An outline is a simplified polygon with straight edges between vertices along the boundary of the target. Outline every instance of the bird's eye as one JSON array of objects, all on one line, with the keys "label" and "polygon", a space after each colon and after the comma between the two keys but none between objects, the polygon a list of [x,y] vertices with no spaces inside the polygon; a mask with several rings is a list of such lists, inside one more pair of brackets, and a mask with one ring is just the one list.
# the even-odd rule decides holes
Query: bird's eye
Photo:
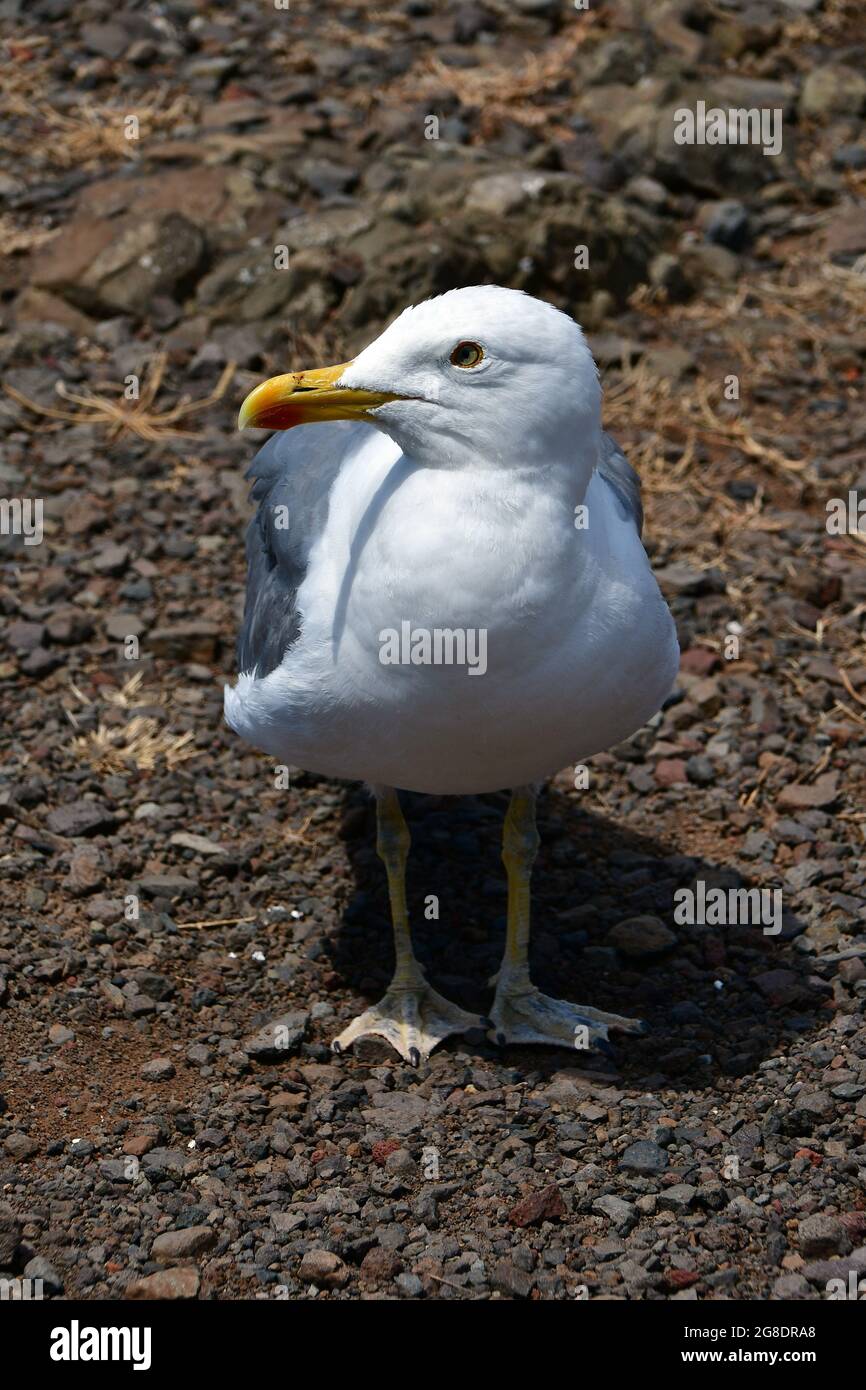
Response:
[{"label": "bird's eye", "polygon": [[464,341],[457,344],[451,353],[450,358],[452,365],[462,368],[471,368],[476,366],[484,359],[484,351],[478,343],[469,341]]}]

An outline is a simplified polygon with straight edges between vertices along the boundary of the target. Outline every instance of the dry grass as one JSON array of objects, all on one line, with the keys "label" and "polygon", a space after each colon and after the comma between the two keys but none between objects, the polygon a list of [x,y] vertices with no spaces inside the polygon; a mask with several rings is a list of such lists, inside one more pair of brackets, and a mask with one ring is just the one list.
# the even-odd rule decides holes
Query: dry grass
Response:
[{"label": "dry grass", "polygon": [[799,15],[783,25],[785,39],[795,54],[802,50],[802,58],[805,63],[810,61],[807,45],[817,44],[822,46],[842,42],[849,28],[857,35],[862,32],[862,0],[825,0],[815,15]]},{"label": "dry grass", "polygon": [[107,727],[101,724],[93,731],[73,741],[73,748],[77,756],[86,761],[99,771],[150,770],[164,764],[169,770],[198,755],[198,750],[188,746],[195,737],[191,730],[177,736],[162,727],[156,719],[146,716],[135,716],[124,727]]},{"label": "dry grass", "polygon": [[[866,256],[849,269],[824,261],[816,262],[815,254],[803,254],[790,258],[783,273],[775,272],[751,277],[730,294],[701,297],[685,305],[667,305],[662,294],[643,285],[632,297],[632,306],[672,324],[698,324],[705,335],[707,330],[722,333],[739,351],[742,347],[741,326],[749,320],[780,318],[785,321],[779,331],[779,345],[789,353],[795,342],[808,345],[816,352],[830,339],[859,331],[866,311]],[[748,365],[753,368],[761,365],[752,358]]]},{"label": "dry grass", "polygon": [[[682,478],[693,466],[697,441],[736,448],[744,455],[762,463],[772,470],[801,473],[808,467],[805,460],[791,459],[772,445],[757,438],[746,419],[741,416],[722,417],[710,398],[710,386],[699,380],[689,389],[676,389],[670,380],[659,381],[643,363],[627,370],[605,393],[605,420],[615,429],[648,431],[649,435],[632,453],[634,465],[643,473],[664,472],[664,480],[659,479],[658,491],[680,491],[683,485]],[[664,450],[664,444],[683,447],[676,467],[672,468]],[[709,497],[716,494],[697,481],[697,487]]]},{"label": "dry grass", "polygon": [[[763,620],[754,600],[755,585],[738,539],[749,532],[783,533],[789,523],[779,513],[789,508],[821,508],[826,487],[811,460],[816,448],[815,396],[852,398],[863,377],[858,368],[841,369],[833,354],[849,334],[861,333],[866,299],[866,281],[859,266],[847,271],[804,255],[789,262],[783,274],[758,276],[730,291],[719,289],[685,305],[670,305],[644,287],[632,297],[632,307],[653,323],[659,341],[693,348],[693,375],[677,381],[659,379],[650,369],[652,354],[634,366],[605,373],[605,424],[618,438],[643,481],[648,534],[676,547],[677,555],[698,569],[713,567],[725,574],[732,608],[746,635]],[[847,648],[856,632],[833,631],[842,621],[828,609],[815,631],[801,632],[820,648],[829,633],[835,649]],[[830,547],[862,562],[866,538],[862,532],[832,539]],[[727,495],[725,481],[751,481],[757,491],[746,504]],[[740,401],[726,401],[722,390],[725,376],[740,378]],[[712,634],[698,634],[712,646]]]},{"label": "dry grass", "polygon": [[[91,168],[107,160],[136,159],[140,143],[150,136],[172,132],[179,126],[195,121],[199,106],[186,94],[171,96],[164,87],[146,104],[135,104],[123,108],[98,104],[85,100],[68,112],[59,110],[47,101],[36,99],[14,84],[0,100],[0,112],[8,128],[11,123],[16,131],[0,136],[0,149],[13,159],[26,156],[32,162],[54,169]],[[131,115],[138,120],[138,139],[127,139],[126,122]]]},{"label": "dry grass", "polygon": [[[636,440],[628,452],[651,494],[680,493],[709,502],[723,515],[728,512],[743,524],[743,508],[732,506],[707,477],[698,460],[734,450],[742,462],[755,465],[765,476],[754,475],[760,489],[774,477],[790,485],[798,496],[817,481],[808,458],[792,456],[772,441],[781,434],[810,436],[814,429],[797,411],[780,414],[763,403],[746,404],[757,396],[787,399],[792,372],[803,372],[798,353],[804,349],[812,353],[809,373],[838,394],[839,375],[826,361],[827,344],[859,331],[866,308],[866,274],[860,265],[848,270],[804,256],[791,261],[784,275],[763,275],[738,286],[734,292],[675,306],[643,286],[632,298],[632,307],[655,321],[667,340],[713,339],[715,359],[725,362],[724,373],[739,376],[743,400],[729,404],[721,399],[721,378],[703,374],[687,384],[656,380],[642,362],[614,377],[605,392],[605,422]],[[766,334],[757,351],[750,337],[752,323],[778,325],[778,331]],[[766,528],[758,513],[745,524],[757,530]]]},{"label": "dry grass", "polygon": [[56,229],[36,226],[28,228],[19,226],[10,214],[0,214],[0,241],[4,254],[10,255],[22,252],[28,252],[40,246],[55,236]]},{"label": "dry grass", "polygon": [[[157,716],[132,714],[125,722],[99,722],[96,728],[74,739],[71,746],[74,758],[88,763],[96,770],[106,772],[149,771],[161,765],[171,769],[200,755],[200,750],[192,746],[195,735],[192,731],[177,734]],[[102,688],[101,703],[113,710],[128,711],[143,705],[167,707],[159,691],[143,689],[144,674],[138,671],[119,689]],[[79,706],[92,709],[94,702],[72,683],[70,688]],[[66,707],[67,716],[74,727],[79,727],[75,711]]]},{"label": "dry grass", "polygon": [[564,96],[556,100],[556,88],[573,73],[572,59],[577,49],[582,45],[596,20],[596,15],[590,10],[563,30],[557,37],[546,42],[541,53],[532,53],[518,64],[487,64],[477,68],[460,68],[444,64],[436,57],[426,57],[413,66],[410,71],[374,95],[362,94],[359,101],[368,106],[392,106],[396,103],[413,105],[427,96],[434,97],[446,90],[454,94],[464,109],[478,111],[478,122],[474,138],[477,144],[494,137],[507,120],[566,139],[572,132],[560,123],[570,110],[570,100]]},{"label": "dry grass", "polygon": [[16,402],[42,418],[68,423],[103,426],[112,441],[126,430],[147,441],[156,442],[171,437],[195,438],[195,433],[178,427],[193,416],[209,409],[221,400],[229,386],[236,370],[236,363],[231,362],[226,365],[214,390],[206,397],[191,401],[185,396],[174,406],[161,411],[154,408],[167,363],[167,354],[159,352],[152,358],[147,376],[138,399],[132,401],[89,393],[83,395],[69,391],[63,382],[57,382],[56,390],[62,399],[83,409],[73,412],[44,406],[32,400],[7,383],[3,383],[4,390]]}]

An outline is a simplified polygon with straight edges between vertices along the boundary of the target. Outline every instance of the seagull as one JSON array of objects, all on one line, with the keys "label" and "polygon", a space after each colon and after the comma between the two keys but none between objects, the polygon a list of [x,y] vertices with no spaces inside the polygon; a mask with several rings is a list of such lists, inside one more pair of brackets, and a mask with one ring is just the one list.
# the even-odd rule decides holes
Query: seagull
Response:
[{"label": "seagull", "polygon": [[[369,785],[377,806],[377,849],[387,873],[396,965],[385,997],[350,1023],[332,1044],[338,1054],[363,1037],[382,1037],[415,1067],[447,1036],[483,1027],[493,1042],[609,1049],[608,1031],[644,1032],[643,1022],[549,997],[532,984],[529,971],[530,875],[539,844],[534,808],[545,778],[628,738],[659,710],[671,691],[680,660],[675,628],[642,544],[640,480],[601,423],[601,387],[593,358],[578,323],[552,305],[512,289],[486,285],[456,289],[406,309],[357,357],[340,365],[279,375],[256,387],[242,403],[238,425],[274,431],[248,470],[257,512],[247,532],[248,580],[235,686],[225,688],[225,718],[242,738],[282,763]],[[511,790],[502,838],[508,897],[505,949],[488,1018],[468,1013],[433,990],[413,952],[404,882],[411,837],[399,801],[399,790],[439,795],[469,795]]]}]

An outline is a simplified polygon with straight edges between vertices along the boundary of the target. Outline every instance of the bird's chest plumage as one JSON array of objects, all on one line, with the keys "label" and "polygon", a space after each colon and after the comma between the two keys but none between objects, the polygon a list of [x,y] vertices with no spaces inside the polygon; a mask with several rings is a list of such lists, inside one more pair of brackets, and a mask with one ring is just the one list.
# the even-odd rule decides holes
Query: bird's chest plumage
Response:
[{"label": "bird's chest plumage", "polygon": [[659,707],[677,668],[671,623],[633,526],[616,518],[612,492],[594,479],[589,492],[590,530],[578,530],[568,495],[513,477],[401,468],[398,460],[360,459],[336,486],[325,530],[311,555],[307,577],[298,594],[302,633],[281,667],[249,693],[247,711],[234,719],[250,739],[268,751],[316,771],[431,792],[477,792],[530,782],[626,737]]},{"label": "bird's chest plumage", "polygon": [[491,660],[501,667],[509,658],[509,636],[519,628],[525,645],[528,623],[545,621],[553,603],[573,586],[576,558],[574,532],[566,505],[537,487],[492,471],[471,473],[425,469],[410,474],[385,502],[359,554],[352,578],[346,618],[357,643],[379,647],[382,631],[397,629],[403,634],[407,622],[413,630],[455,629],[485,631]]}]

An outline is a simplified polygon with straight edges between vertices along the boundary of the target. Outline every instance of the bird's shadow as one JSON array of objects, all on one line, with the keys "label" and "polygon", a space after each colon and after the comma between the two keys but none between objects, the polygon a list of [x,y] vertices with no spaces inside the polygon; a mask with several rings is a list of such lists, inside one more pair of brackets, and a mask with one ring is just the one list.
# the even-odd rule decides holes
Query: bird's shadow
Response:
[{"label": "bird's shadow", "polygon": [[[583,808],[574,797],[550,785],[538,800],[538,824],[542,842],[533,877],[531,965],[534,982],[544,991],[563,999],[647,1021],[646,1036],[615,1036],[614,1058],[557,1048],[509,1046],[501,1050],[479,1033],[471,1035],[472,1054],[505,1062],[519,1072],[548,1075],[567,1066],[606,1070],[637,1087],[711,1087],[717,1077],[747,1075],[780,1046],[815,1027],[826,997],[794,941],[805,925],[785,912],[779,935],[766,934],[762,923],[728,926],[676,925],[674,892],[703,880],[707,887],[750,887],[731,866],[689,856]],[[493,999],[488,982],[499,966],[505,934],[506,886],[501,857],[501,831],[508,795],[450,798],[401,794],[412,837],[407,883],[415,950],[433,985],[457,1004],[484,1015]],[[327,948],[341,979],[371,1003],[385,993],[393,968],[393,952],[385,875],[375,851],[375,808],[361,788],[345,787],[341,830],[353,870],[355,891]],[[658,954],[626,957],[607,940],[612,926],[643,914],[662,919],[677,938]],[[466,1041],[452,1037],[442,1047],[466,1051]]]}]

